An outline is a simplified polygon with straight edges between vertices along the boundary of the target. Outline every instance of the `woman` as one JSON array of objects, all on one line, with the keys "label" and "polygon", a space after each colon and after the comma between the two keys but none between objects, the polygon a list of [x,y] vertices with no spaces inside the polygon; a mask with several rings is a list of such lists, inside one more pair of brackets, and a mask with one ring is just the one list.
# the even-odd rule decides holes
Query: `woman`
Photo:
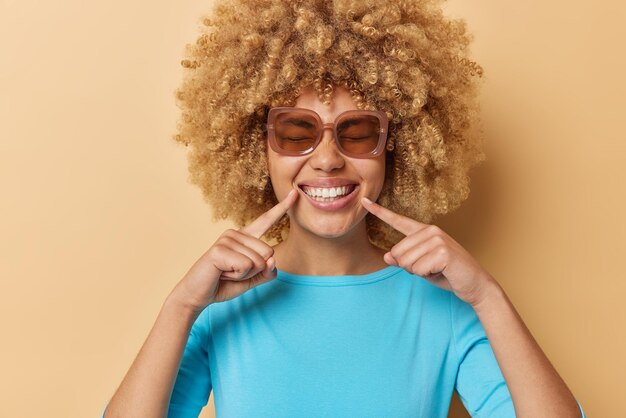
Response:
[{"label": "woman", "polygon": [[190,146],[190,178],[201,187],[217,218],[232,218],[241,228],[226,230],[196,262],[169,295],[145,343],[102,416],[197,417],[213,389],[218,417],[446,417],[453,390],[457,390],[472,417],[584,417],[582,409],[530,334],[497,281],[451,237],[430,222],[433,216],[454,210],[468,195],[468,170],[483,160],[480,130],[476,128],[476,77],[483,70],[463,55],[469,39],[462,22],[445,20],[435,2],[329,2],[255,1],[219,2],[212,18],[205,21],[208,29],[190,49],[183,65],[190,70],[178,95],[183,115],[176,140]]}]

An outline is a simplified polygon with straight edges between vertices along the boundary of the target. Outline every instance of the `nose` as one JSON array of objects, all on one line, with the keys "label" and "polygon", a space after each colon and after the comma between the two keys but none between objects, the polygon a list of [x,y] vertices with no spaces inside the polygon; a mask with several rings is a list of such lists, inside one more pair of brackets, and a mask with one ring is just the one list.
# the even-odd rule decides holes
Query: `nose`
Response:
[{"label": "nose", "polygon": [[309,163],[312,168],[329,172],[334,169],[341,168],[345,163],[344,158],[337,146],[337,144],[333,136],[333,132],[332,128],[324,129],[322,138],[319,144],[313,151],[309,159]]}]

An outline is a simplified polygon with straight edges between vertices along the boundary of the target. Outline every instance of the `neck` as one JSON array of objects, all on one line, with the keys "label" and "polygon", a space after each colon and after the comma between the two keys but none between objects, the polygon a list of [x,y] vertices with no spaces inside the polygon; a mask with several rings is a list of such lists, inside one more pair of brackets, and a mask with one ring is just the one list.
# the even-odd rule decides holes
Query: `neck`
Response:
[{"label": "neck", "polygon": [[379,270],[388,266],[383,259],[384,250],[370,243],[367,234],[365,219],[345,234],[338,237],[325,237],[317,235],[296,225],[291,221],[288,237],[273,248],[277,268],[293,274],[306,275],[334,276],[339,275],[358,275],[370,273]]}]

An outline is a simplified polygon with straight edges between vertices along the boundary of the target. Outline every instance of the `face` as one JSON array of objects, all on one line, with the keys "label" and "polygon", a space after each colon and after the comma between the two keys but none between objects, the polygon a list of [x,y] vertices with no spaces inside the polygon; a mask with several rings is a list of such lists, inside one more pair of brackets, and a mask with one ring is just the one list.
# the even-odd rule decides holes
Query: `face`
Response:
[{"label": "face", "polygon": [[[269,173],[276,196],[280,200],[284,199],[292,188],[296,188],[300,196],[288,212],[290,219],[290,228],[301,228],[319,236],[330,238],[342,236],[349,232],[364,219],[367,212],[360,203],[361,197],[366,197],[375,202],[383,187],[385,171],[385,152],[373,158],[351,158],[341,153],[333,137],[332,129],[325,129],[320,143],[311,153],[301,156],[289,156],[278,154],[267,144]],[[294,107],[309,109],[318,113],[323,123],[332,123],[343,111],[358,110],[348,90],[342,87],[336,87],[330,105],[322,104],[313,88],[304,90],[295,103]],[[327,197],[312,197],[311,194],[317,194],[321,191],[331,196]],[[349,194],[344,197],[331,197],[336,192]],[[338,184],[344,184],[338,189],[331,187]]]}]

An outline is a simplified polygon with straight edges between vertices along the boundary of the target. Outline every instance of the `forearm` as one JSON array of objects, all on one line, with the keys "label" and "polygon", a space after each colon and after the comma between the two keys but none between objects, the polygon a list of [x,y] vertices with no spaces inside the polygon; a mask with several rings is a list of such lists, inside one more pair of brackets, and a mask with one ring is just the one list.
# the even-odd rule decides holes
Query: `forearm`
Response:
[{"label": "forearm", "polygon": [[524,323],[503,289],[494,279],[490,278],[490,285],[485,297],[474,308],[487,336],[510,392],[515,409],[517,418],[539,418],[544,417],[581,418],[581,413],[575,398],[537,343]]},{"label": "forearm", "polygon": [[147,338],[119,387],[109,402],[105,412],[105,418],[124,417],[148,417],[161,418],[166,416],[170,397],[191,327],[199,314],[177,302],[170,296],[165,301]]}]

